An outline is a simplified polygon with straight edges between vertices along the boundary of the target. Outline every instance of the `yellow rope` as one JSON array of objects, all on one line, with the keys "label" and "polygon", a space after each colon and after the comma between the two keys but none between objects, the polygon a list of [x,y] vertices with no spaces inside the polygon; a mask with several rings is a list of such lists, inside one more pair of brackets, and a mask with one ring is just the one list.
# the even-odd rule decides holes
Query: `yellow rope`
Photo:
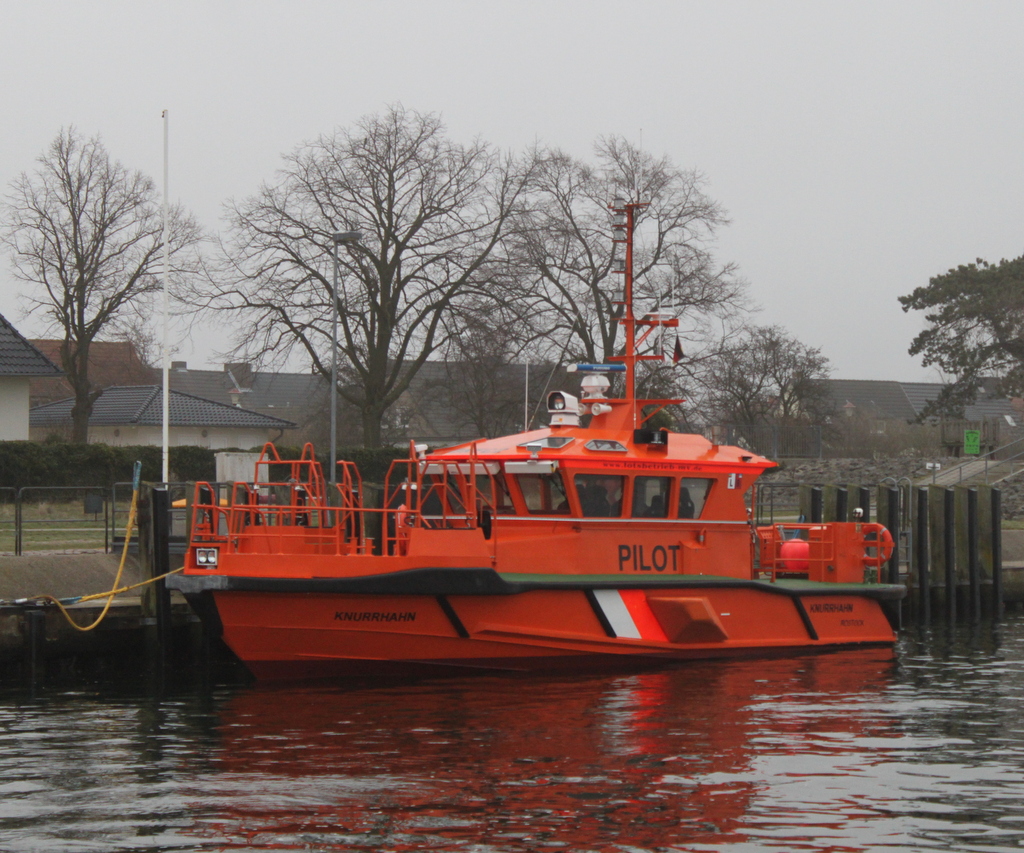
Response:
[{"label": "yellow rope", "polygon": [[49,595],[34,596],[35,599],[51,601],[56,604],[71,626],[77,630],[83,632],[91,631],[101,623],[107,614],[116,595],[154,582],[168,576],[182,571],[182,569],[177,569],[139,583],[123,587],[118,586],[122,576],[127,557],[132,532],[135,525],[139,490],[135,488],[133,492],[123,549],[113,588],[108,592],[81,597],[76,603],[104,598],[108,600],[97,618],[89,626],[81,626],[76,623],[67,609],[56,597]]},{"label": "yellow rope", "polygon": [[108,592],[94,594],[82,597],[75,604],[93,600],[115,596],[128,591],[148,585],[171,575],[183,572],[183,567],[162,574],[134,584],[114,589]]},{"label": "yellow rope", "polygon": [[50,601],[58,607],[72,627],[82,632],[89,631],[96,627],[105,617],[112,603],[113,597],[122,593],[151,584],[168,576],[182,572],[184,568],[179,568],[160,575],[132,585],[113,589],[107,592],[94,594],[80,598],[75,604],[99,599],[107,598],[108,602],[104,609],[94,622],[88,626],[80,626],[73,619],[70,613],[58,598],[47,594],[33,597],[34,600],[41,600]]}]

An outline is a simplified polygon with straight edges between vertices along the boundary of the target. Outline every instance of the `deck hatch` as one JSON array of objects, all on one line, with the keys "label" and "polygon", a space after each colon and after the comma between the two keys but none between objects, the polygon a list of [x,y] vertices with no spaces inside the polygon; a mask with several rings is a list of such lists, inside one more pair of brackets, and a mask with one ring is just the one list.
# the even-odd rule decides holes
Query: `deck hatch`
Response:
[{"label": "deck hatch", "polygon": [[587,450],[602,452],[620,452],[624,453],[628,450],[624,445],[617,441],[608,439],[592,439],[584,445]]}]

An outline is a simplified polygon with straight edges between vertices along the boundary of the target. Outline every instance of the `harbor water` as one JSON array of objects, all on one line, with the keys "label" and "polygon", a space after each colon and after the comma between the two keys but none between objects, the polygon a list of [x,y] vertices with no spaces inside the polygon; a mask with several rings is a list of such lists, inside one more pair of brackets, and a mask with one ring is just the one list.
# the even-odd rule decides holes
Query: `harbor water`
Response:
[{"label": "harbor water", "polygon": [[689,663],[645,671],[568,676],[481,675],[403,682],[272,686],[246,681],[230,669],[164,675],[53,673],[33,687],[11,680],[0,686],[0,851],[159,851],[314,850],[393,851],[791,851],[1018,850],[1024,843],[1024,615],[997,626],[907,629],[895,651],[874,649],[785,658]]}]

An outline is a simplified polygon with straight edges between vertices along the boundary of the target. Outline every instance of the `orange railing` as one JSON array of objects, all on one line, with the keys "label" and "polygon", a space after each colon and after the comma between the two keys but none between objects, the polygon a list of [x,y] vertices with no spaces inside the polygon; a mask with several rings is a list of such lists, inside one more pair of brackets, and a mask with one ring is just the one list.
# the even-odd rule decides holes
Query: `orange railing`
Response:
[{"label": "orange railing", "polygon": [[816,581],[844,583],[857,583],[877,581],[880,568],[892,555],[893,541],[887,529],[879,523],[832,522],[815,524],[779,524],[757,528],[760,551],[760,571],[773,580],[777,578],[803,578]]},{"label": "orange railing", "polygon": [[[299,460],[281,460],[272,444],[266,446],[256,465],[256,483],[236,483],[221,487],[205,482],[197,483],[193,503],[192,544],[217,544],[224,554],[402,555],[407,552],[410,532],[414,529],[472,529],[485,524],[493,514],[488,496],[494,493],[493,477],[484,464],[472,457],[468,462],[432,462],[419,458],[412,449],[408,459],[394,461],[386,479],[382,507],[365,507],[363,484],[355,464],[345,461],[339,463],[339,480],[334,490],[326,482],[308,444]],[[489,479],[482,494],[477,480],[485,475]]]}]

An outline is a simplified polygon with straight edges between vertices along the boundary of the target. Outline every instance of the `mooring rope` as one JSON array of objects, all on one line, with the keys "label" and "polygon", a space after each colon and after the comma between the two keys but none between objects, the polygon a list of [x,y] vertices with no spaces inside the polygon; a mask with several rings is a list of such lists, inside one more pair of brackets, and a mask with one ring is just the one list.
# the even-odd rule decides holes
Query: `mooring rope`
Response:
[{"label": "mooring rope", "polygon": [[[133,492],[125,534],[124,545],[117,573],[114,580],[113,588],[107,592],[61,599],[45,594],[19,600],[17,603],[28,601],[49,601],[56,605],[72,627],[81,632],[91,631],[103,621],[112,605],[114,596],[147,585],[184,570],[179,568],[135,584],[119,587],[127,558],[131,536],[135,526],[141,473],[141,461],[136,461],[133,472]],[[73,618],[67,607],[75,604],[106,598],[106,603],[101,612],[93,622],[86,626],[79,625]]]}]

